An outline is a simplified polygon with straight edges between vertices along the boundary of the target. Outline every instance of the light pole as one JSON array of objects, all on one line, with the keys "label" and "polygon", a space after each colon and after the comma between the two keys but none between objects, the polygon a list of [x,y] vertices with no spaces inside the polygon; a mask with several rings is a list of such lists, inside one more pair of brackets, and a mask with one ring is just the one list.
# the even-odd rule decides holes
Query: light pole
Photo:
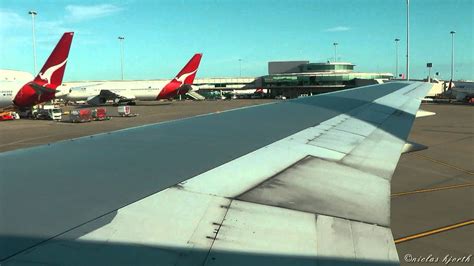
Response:
[{"label": "light pole", "polygon": [[451,83],[453,79],[454,67],[454,34],[456,33],[455,31],[451,31],[450,33],[452,37],[452,43],[451,60]]},{"label": "light pole", "polygon": [[432,63],[427,63],[428,72],[428,76],[427,80],[429,84],[431,81],[431,73]]},{"label": "light pole", "polygon": [[241,67],[242,59],[238,59],[239,63],[239,77],[241,77],[242,71],[241,72],[242,68]]},{"label": "light pole", "polygon": [[337,60],[337,47],[338,43],[336,42],[333,43],[334,47],[334,62],[338,61]]},{"label": "light pole", "polygon": [[30,14],[32,17],[32,32],[33,50],[34,68],[33,74],[36,74],[36,64],[37,66],[36,59],[36,48],[35,31],[35,17],[37,14],[37,12],[35,11],[29,11],[28,14]]},{"label": "light pole", "polygon": [[399,58],[398,53],[399,43],[400,39],[398,38],[397,38],[394,40],[396,44],[396,76],[394,77],[398,78],[398,60]]},{"label": "light pole", "polygon": [[407,0],[406,19],[406,28],[407,26],[406,33],[406,72],[406,80],[408,81],[410,80],[410,76],[409,57],[409,0]]},{"label": "light pole", "polygon": [[125,38],[123,36],[119,36],[118,38],[120,42],[121,46],[121,78],[123,81],[124,77],[123,63],[124,51],[123,46],[123,42]]}]

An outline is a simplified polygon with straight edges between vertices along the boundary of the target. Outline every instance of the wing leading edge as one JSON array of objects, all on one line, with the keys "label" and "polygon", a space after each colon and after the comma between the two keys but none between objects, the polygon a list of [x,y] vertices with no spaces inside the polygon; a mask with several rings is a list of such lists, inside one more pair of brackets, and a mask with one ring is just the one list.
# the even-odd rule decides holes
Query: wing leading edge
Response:
[{"label": "wing leading edge", "polygon": [[[193,149],[205,147],[207,158],[190,160],[185,169],[155,165],[157,172],[147,175],[151,169],[128,176],[124,173],[107,179],[108,168],[89,179],[77,180],[72,176],[55,174],[44,181],[56,190],[66,188],[68,182],[80,182],[83,189],[96,185],[92,190],[66,194],[66,202],[36,201],[41,207],[49,203],[53,210],[33,213],[18,202],[19,194],[1,194],[12,204],[0,206],[9,218],[25,218],[34,216],[39,223],[28,232],[20,231],[21,225],[9,219],[1,222],[0,233],[11,236],[2,240],[3,247],[10,247],[2,255],[10,262],[66,263],[71,260],[78,262],[150,264],[157,261],[161,264],[185,265],[290,264],[314,264],[314,262],[345,265],[362,264],[398,264],[398,258],[390,229],[390,180],[422,98],[431,86],[424,83],[394,83],[360,88],[329,94],[136,128],[98,136],[13,152],[0,154],[1,164],[52,151],[63,152],[69,150],[78,155],[89,152],[86,146],[106,142],[114,143],[125,139],[145,156],[149,157],[147,147],[159,147],[164,156],[152,159],[165,163],[170,151],[179,147],[175,142],[183,142],[184,136],[173,135],[172,128],[177,128],[188,137],[182,145]],[[253,136],[237,146],[215,146],[201,141],[234,137]],[[2,170],[6,174],[27,180],[26,173],[12,167]],[[62,213],[54,211],[67,206],[73,209],[69,220],[57,222]],[[264,136],[255,139],[249,124],[254,123]],[[252,121],[251,117],[262,117],[264,113],[270,122]],[[13,186],[16,182],[2,177],[2,184]],[[167,143],[158,144],[153,141],[164,138]],[[23,212],[12,210],[13,206],[21,208]],[[145,140],[141,145],[135,139]],[[44,228],[54,222],[53,228]]]}]

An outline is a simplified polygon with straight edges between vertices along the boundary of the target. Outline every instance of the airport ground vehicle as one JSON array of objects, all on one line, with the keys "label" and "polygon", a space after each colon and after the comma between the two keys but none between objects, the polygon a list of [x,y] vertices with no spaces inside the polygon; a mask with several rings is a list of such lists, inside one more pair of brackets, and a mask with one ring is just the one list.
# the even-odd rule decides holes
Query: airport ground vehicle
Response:
[{"label": "airport ground vehicle", "polygon": [[58,121],[62,119],[62,111],[58,106],[50,105],[45,105],[41,107],[36,109],[32,109],[31,116],[35,119],[42,119],[53,120]]},{"label": "airport ground vehicle", "polygon": [[96,121],[110,120],[109,119],[111,118],[107,116],[107,113],[106,108],[97,108],[93,110],[92,111],[92,119]]},{"label": "airport ground vehicle", "polygon": [[130,114],[130,106],[124,105],[126,106],[118,106],[118,112],[120,116],[126,116]]},{"label": "airport ground vehicle", "polygon": [[0,121],[5,121],[18,119],[20,118],[18,114],[14,112],[1,112],[0,115]]},{"label": "airport ground vehicle", "polygon": [[68,121],[74,123],[90,122],[92,119],[92,114],[91,110],[87,109],[81,109],[77,110],[73,110],[70,112]]},{"label": "airport ground vehicle", "polygon": [[131,113],[131,107],[127,105],[123,105],[125,106],[118,106],[118,112],[119,116],[126,117],[138,116],[136,115],[138,114]]}]

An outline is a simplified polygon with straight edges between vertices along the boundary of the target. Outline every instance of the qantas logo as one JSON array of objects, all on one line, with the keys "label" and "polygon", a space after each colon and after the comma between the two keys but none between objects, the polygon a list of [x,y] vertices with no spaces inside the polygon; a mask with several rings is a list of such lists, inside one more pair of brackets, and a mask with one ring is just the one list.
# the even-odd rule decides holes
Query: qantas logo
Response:
[{"label": "qantas logo", "polygon": [[66,64],[67,60],[67,57],[63,62],[57,65],[52,66],[42,73],[40,71],[39,75],[42,80],[47,81],[48,84],[50,84],[52,75],[65,64]]},{"label": "qantas logo", "polygon": [[196,70],[192,71],[194,72],[186,73],[177,78],[174,79],[179,82],[182,85],[188,77],[196,73],[197,69]]}]

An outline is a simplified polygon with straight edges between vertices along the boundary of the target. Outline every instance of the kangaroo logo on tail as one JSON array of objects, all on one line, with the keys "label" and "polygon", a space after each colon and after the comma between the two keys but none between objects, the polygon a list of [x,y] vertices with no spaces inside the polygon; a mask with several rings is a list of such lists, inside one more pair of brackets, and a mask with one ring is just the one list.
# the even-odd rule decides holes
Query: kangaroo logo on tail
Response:
[{"label": "kangaroo logo on tail", "polygon": [[197,69],[193,71],[192,72],[183,74],[180,76],[176,78],[173,78],[182,85],[183,85],[186,79],[190,76],[196,73]]},{"label": "kangaroo logo on tail", "polygon": [[52,75],[59,69],[67,62],[67,57],[63,62],[57,65],[52,66],[42,73],[40,71],[39,76],[42,80],[47,81],[47,84],[50,84]]}]

